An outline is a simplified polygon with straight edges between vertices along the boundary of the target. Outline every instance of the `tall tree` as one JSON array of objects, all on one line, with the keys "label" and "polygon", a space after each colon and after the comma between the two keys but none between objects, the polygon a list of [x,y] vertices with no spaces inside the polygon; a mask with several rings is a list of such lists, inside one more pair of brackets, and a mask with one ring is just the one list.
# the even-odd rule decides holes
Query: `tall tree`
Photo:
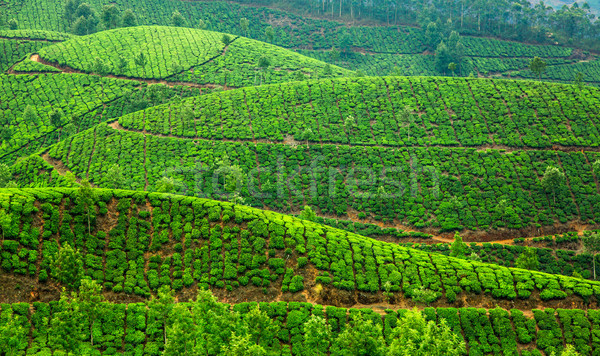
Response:
[{"label": "tall tree", "polygon": [[383,338],[382,327],[379,323],[375,324],[372,320],[366,318],[361,314],[355,314],[345,328],[333,342],[331,349],[331,353],[337,355],[370,356],[383,356],[385,353],[385,342]]},{"label": "tall tree", "polygon": [[107,183],[110,188],[115,189],[119,188],[123,189],[124,178],[122,169],[119,165],[115,163],[108,170],[106,176]]},{"label": "tall tree", "polygon": [[464,339],[458,334],[452,331],[448,325],[445,319],[441,319],[439,323],[432,321],[427,321],[421,312],[417,308],[408,311],[397,323],[397,326],[392,330],[391,339],[391,343],[387,355],[394,356],[421,356],[440,355],[455,356],[466,355],[466,345]]},{"label": "tall tree", "polygon": [[408,135],[408,139],[410,142],[410,131],[411,125],[413,125],[415,121],[415,116],[410,108],[411,107],[406,106],[398,111],[398,119],[400,123],[403,127],[407,128]]},{"label": "tall tree", "polygon": [[539,57],[536,56],[531,62],[529,67],[532,72],[536,75],[537,75],[539,80],[541,80],[541,76],[545,70],[547,66],[547,63]]},{"label": "tall tree", "polygon": [[74,300],[76,303],[77,311],[81,314],[81,318],[87,321],[91,345],[94,346],[94,328],[97,321],[105,311],[105,299],[102,293],[102,287],[95,281],[88,278],[83,278],[79,287],[79,293],[75,295]]},{"label": "tall tree", "polygon": [[170,314],[174,307],[175,303],[174,293],[169,286],[164,285],[159,288],[156,298],[153,296],[150,301],[147,302],[147,305],[150,311],[156,315],[157,319],[161,322],[163,329],[163,335],[165,346],[167,343],[167,328]]},{"label": "tall tree", "polygon": [[132,9],[127,9],[124,13],[122,19],[122,23],[123,27],[130,27],[137,26],[137,19]]},{"label": "tall tree", "polygon": [[141,68],[143,72],[144,77],[145,75],[145,68],[148,61],[147,57],[146,56],[143,51],[140,51],[136,57],[134,57],[134,62],[137,66]]},{"label": "tall tree", "polygon": [[244,17],[240,19],[240,27],[245,36],[247,37],[248,33],[249,25],[250,23],[248,19]]},{"label": "tall tree", "polygon": [[515,267],[523,269],[531,270],[535,270],[535,271],[539,270],[539,262],[536,250],[530,247],[528,247],[520,254],[515,263]]},{"label": "tall tree", "polygon": [[176,27],[183,27],[185,24],[185,20],[181,13],[177,10],[173,12],[171,18],[171,24]]},{"label": "tall tree", "polygon": [[455,257],[461,258],[465,258],[466,257],[466,253],[468,249],[467,245],[463,242],[462,238],[458,232],[455,232],[454,239],[454,241],[451,246],[451,252],[450,256]]},{"label": "tall tree", "polygon": [[304,325],[304,342],[303,344],[306,354],[319,356],[328,354],[328,350],[331,343],[332,332],[331,327],[326,320],[318,316],[312,315]]},{"label": "tall tree", "polygon": [[24,349],[28,346],[29,330],[24,327],[22,322],[19,321],[17,316],[8,307],[8,310],[5,309],[0,315],[0,344],[2,347],[3,354],[7,356],[16,356]]},{"label": "tall tree", "polygon": [[565,180],[565,174],[556,167],[548,166],[542,178],[541,183],[542,187],[548,192],[552,192],[553,196],[554,203],[556,203],[556,192],[561,188],[563,183]]},{"label": "tall tree", "polygon": [[600,251],[600,233],[595,233],[582,237],[582,241],[585,252],[592,255],[593,267],[593,272],[594,280],[596,280],[596,265],[595,267],[597,255]]},{"label": "tall tree", "polygon": [[82,205],[86,212],[88,225],[88,234],[91,235],[91,212],[93,207],[95,203],[95,199],[96,195],[91,185],[87,179],[83,179],[81,183],[79,188],[76,193],[76,202],[81,205]]},{"label": "tall tree", "polygon": [[112,5],[104,5],[102,9],[101,18],[103,24],[106,29],[113,29],[118,27],[120,18],[119,11],[116,6],[111,4]]},{"label": "tall tree", "polygon": [[76,290],[79,288],[83,274],[83,261],[81,253],[76,249],[72,247],[67,243],[64,243],[59,250],[58,253],[51,262],[51,277],[69,290]]}]

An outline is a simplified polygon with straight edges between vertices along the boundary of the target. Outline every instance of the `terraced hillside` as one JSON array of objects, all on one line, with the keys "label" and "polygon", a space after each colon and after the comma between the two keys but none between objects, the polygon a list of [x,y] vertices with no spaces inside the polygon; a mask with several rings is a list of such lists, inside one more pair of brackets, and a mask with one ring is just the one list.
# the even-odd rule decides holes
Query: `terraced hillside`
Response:
[{"label": "terraced hillside", "polygon": [[12,164],[18,157],[30,154],[105,120],[118,117],[130,112],[166,102],[170,97],[197,95],[202,92],[198,89],[182,87],[149,86],[145,83],[77,74],[30,74],[24,75],[0,75],[0,122],[2,134],[0,149],[0,159],[3,163]]},{"label": "terraced hillside", "polygon": [[[185,335],[178,334],[176,328],[164,327],[159,310],[142,303],[124,304],[113,304],[105,303],[100,305],[101,314],[91,327],[94,334],[93,344],[87,332],[81,332],[81,346],[84,352],[124,353],[142,353],[150,355],[160,355],[165,346],[164,335],[170,340],[186,337],[189,345],[202,345],[203,340],[212,338],[212,343],[204,344],[209,354],[216,354],[220,347],[228,343],[227,338],[215,331],[203,333],[200,339],[188,337],[197,333],[193,320],[206,320],[210,326],[223,319],[231,321],[241,319],[253,325],[251,317],[256,317],[256,308],[265,313],[270,321],[265,329],[250,329],[251,335],[259,339],[257,343],[274,354],[302,354],[315,351],[309,340],[311,319],[315,317],[324,318],[331,329],[331,333],[322,338],[325,348],[335,355],[340,353],[340,336],[348,326],[355,326],[358,320],[367,320],[373,323],[372,329],[362,331],[379,336],[383,345],[390,346],[395,340],[394,330],[407,314],[407,310],[387,310],[381,315],[369,309],[349,309],[296,302],[242,303],[232,306],[202,300],[197,303],[181,304],[174,310],[179,316],[174,313],[167,318],[168,323],[184,321],[188,322]],[[584,355],[593,355],[600,346],[596,336],[600,330],[600,316],[598,310],[557,309],[534,310],[530,315],[517,310],[462,308],[425,308],[424,315],[426,320],[439,321],[446,320],[452,331],[465,340],[470,354],[477,355],[495,354],[502,355],[519,354],[525,356],[548,354],[562,349],[564,344],[575,345],[575,350]],[[31,309],[27,303],[2,305],[3,316],[12,315],[15,324],[23,326],[20,336],[26,341],[30,340],[28,352],[48,352],[61,348],[61,342],[55,335],[52,325],[56,325],[64,316],[71,306],[66,304],[36,302]],[[230,309],[240,314],[236,319],[232,314],[228,320],[218,313]],[[234,329],[236,324],[220,325],[224,330]],[[86,322],[81,328],[90,327]]]},{"label": "terraced hillside", "polygon": [[409,300],[421,287],[434,291],[430,303],[467,303],[471,306],[499,305],[526,309],[544,300],[546,306],[595,307],[600,293],[600,283],[567,277],[480,263],[414,250],[280,214],[222,202],[172,195],[127,191],[93,190],[91,198],[82,198],[82,190],[53,188],[24,190],[6,189],[0,192],[5,216],[9,217],[3,228],[4,237],[0,262],[4,271],[14,274],[24,287],[3,299],[26,296],[29,288],[39,287],[54,273],[51,261],[61,245],[68,244],[81,250],[86,275],[100,282],[106,290],[146,298],[166,284],[188,298],[194,287],[207,287],[230,301],[257,300],[308,300],[329,305],[382,304],[386,287],[392,294],[385,298],[393,305],[411,305]]},{"label": "terraced hillside", "polygon": [[[172,14],[178,10],[183,16],[183,26],[205,28],[215,31],[231,33],[275,44],[327,62],[372,75],[389,75],[396,72],[405,75],[438,75],[443,74],[435,66],[434,52],[438,43],[430,44],[425,30],[403,26],[350,26],[339,22],[306,18],[282,11],[233,3],[196,1],[190,2],[175,0],[162,1],[154,0],[150,1],[129,0],[116,4],[121,16],[127,9],[135,9],[138,25],[172,25]],[[549,65],[546,78],[553,81],[572,82],[577,71],[584,73],[583,81],[596,84],[600,81],[600,72],[594,55],[558,46],[538,46],[478,37],[463,36],[460,41],[464,46],[464,57],[458,72],[462,75],[529,77],[533,74],[526,69],[535,55],[544,58]],[[71,31],[61,3],[36,0],[23,3],[10,3],[4,15],[5,21],[15,17],[21,27],[61,31]],[[104,3],[98,0],[91,0],[90,4],[99,14]],[[246,18],[249,22],[247,28],[240,27],[240,18]],[[47,11],[53,15],[39,16],[40,11]],[[331,55],[333,47],[341,56]],[[274,32],[266,31],[270,26]]]},{"label": "terraced hillside", "polygon": [[241,37],[229,37],[230,44],[222,41],[226,35],[222,33],[185,28],[143,26],[105,31],[93,35],[76,38],[39,50],[40,58],[45,62],[87,73],[108,74],[145,79],[158,79],[170,81],[204,84],[213,84],[235,87],[296,80],[305,76],[312,77],[335,77],[353,74],[349,71],[315,60],[275,46]]},{"label": "terraced hillside", "polygon": [[50,31],[28,30],[0,31],[0,74],[10,70],[16,63],[25,58],[28,54],[36,52],[42,48],[56,42],[63,41],[71,37],[69,34],[59,33]]},{"label": "terraced hillside", "polygon": [[[406,226],[433,233],[457,230],[522,229],[521,234],[533,236],[565,230],[579,223],[595,226],[600,217],[597,207],[599,190],[594,163],[600,159],[595,141],[594,89],[584,88],[590,95],[581,93],[573,86],[528,82],[427,78],[368,78],[362,79],[310,82],[242,89],[187,99],[176,105],[165,105],[125,116],[109,125],[104,124],[67,139],[49,149],[43,159],[36,155],[12,168],[16,179],[25,185],[50,179],[52,167],[89,179],[98,186],[110,187],[105,172],[113,163],[122,166],[123,186],[133,189],[157,190],[165,176],[174,179],[175,191],[182,194],[218,199],[232,199],[238,194],[248,205],[295,213],[309,203],[323,216],[332,215],[358,220],[372,218],[402,229]],[[550,189],[541,182],[548,167],[558,167],[565,177]],[[235,167],[240,167],[233,186],[230,181]],[[406,110],[409,118],[402,119],[400,114]]]}]

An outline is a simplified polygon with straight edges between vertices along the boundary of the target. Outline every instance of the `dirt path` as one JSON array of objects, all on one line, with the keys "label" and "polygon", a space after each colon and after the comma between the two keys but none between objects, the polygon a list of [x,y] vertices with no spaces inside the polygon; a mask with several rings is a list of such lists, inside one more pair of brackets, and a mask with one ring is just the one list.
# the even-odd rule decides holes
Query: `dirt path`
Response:
[{"label": "dirt path", "polygon": [[[104,77],[146,83],[150,85],[155,84],[162,84],[170,87],[179,86],[186,86],[196,88],[206,88],[210,89],[221,88],[225,90],[237,89],[234,87],[228,87],[212,84],[202,84],[187,82],[162,80],[130,77],[110,74],[101,77]],[[58,69],[63,73],[83,74],[101,76],[96,74],[83,72],[70,67],[62,66],[50,62],[43,59],[37,54],[33,54],[30,58],[31,61],[37,62]],[[61,72],[46,72],[44,74],[58,74]],[[39,74],[37,73],[29,72],[28,74]]]},{"label": "dirt path", "polygon": [[[287,139],[279,141],[264,139],[230,139],[228,138],[216,139],[200,137],[196,136],[192,137],[184,137],[170,134],[168,135],[150,132],[146,130],[136,130],[122,126],[118,121],[108,123],[113,129],[138,133],[154,136],[161,137],[207,141],[240,142],[246,142],[272,144],[281,144],[294,146],[303,145],[314,146],[331,145],[347,147],[369,147],[392,148],[425,148],[422,146],[406,146],[390,145],[368,144],[351,144],[332,142],[298,141]],[[525,147],[521,148],[499,145],[486,145],[470,147],[464,147],[437,145],[426,146],[428,147],[447,148],[454,148],[467,150],[472,149],[476,151],[497,150],[508,152],[533,151],[550,151],[573,152],[600,152],[600,147],[589,147],[561,146],[555,145],[551,147],[543,148],[537,148]]]}]

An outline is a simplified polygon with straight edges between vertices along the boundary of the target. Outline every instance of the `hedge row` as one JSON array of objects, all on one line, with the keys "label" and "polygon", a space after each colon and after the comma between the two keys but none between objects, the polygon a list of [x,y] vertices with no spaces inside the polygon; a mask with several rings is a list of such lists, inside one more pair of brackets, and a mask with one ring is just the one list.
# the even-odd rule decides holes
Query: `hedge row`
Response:
[{"label": "hedge row", "polygon": [[[579,220],[595,223],[600,220],[599,200],[592,165],[600,156],[592,152],[521,151],[483,150],[456,148],[394,148],[323,145],[294,145],[192,140],[156,136],[114,129],[103,124],[70,138],[49,149],[49,156],[59,160],[78,177],[85,177],[88,173],[91,181],[100,186],[107,187],[106,171],[115,163],[123,168],[123,186],[132,189],[157,189],[160,179],[166,175],[178,181],[175,191],[181,194],[227,200],[229,195],[221,176],[215,175],[221,166],[218,162],[226,156],[232,161],[226,166],[239,166],[242,174],[236,188],[248,205],[286,212],[300,211],[308,203],[321,215],[334,214],[341,217],[355,210],[360,219],[370,216],[385,222],[399,222],[419,228],[434,227],[444,231],[467,229],[488,229],[503,226],[518,228]],[[548,165],[559,167],[568,180],[557,185],[554,191],[545,190],[540,181]],[[504,199],[506,208],[498,209]],[[34,176],[38,172],[32,171],[25,176]]]},{"label": "hedge row", "polygon": [[[533,316],[526,315],[520,310],[461,308],[427,308],[422,311],[427,320],[439,321],[444,319],[453,331],[466,341],[469,355],[510,355],[539,356],[562,350],[565,344],[572,344],[581,355],[600,355],[600,342],[597,337],[600,332],[600,310],[575,310],[557,309],[533,310]],[[172,321],[193,323],[194,313],[201,312],[190,305],[191,313],[177,316],[173,314],[164,318],[160,311],[141,303],[123,304],[102,303],[98,307],[101,312],[91,328],[85,312],[77,325],[72,329],[82,350],[91,355],[161,355],[164,348],[164,325],[171,325]],[[250,331],[258,334],[258,343],[273,355],[305,355],[308,351],[304,343],[305,325],[312,316],[324,318],[331,329],[331,339],[336,338],[358,314],[380,326],[385,342],[389,345],[393,339],[392,332],[407,311],[402,309],[397,311],[387,310],[383,316],[370,309],[349,309],[295,302],[256,303],[252,302],[223,307],[240,313],[243,320],[256,306],[272,320],[271,328]],[[19,336],[30,342],[23,345],[21,350],[31,354],[48,354],[53,351],[62,350],[61,337],[52,326],[65,319],[61,314],[66,306],[58,302],[42,303],[36,302],[31,306],[25,303],[1,305],[0,328],[8,324],[8,320],[13,319],[27,334]],[[210,329],[211,334],[221,335],[217,342],[228,340],[231,325],[212,325],[217,329]],[[177,338],[167,327],[166,339]],[[211,355],[222,345],[211,345]],[[90,338],[90,328],[94,337],[93,347]],[[193,346],[196,340],[187,340]]]},{"label": "hedge row", "polygon": [[[78,74],[41,74],[37,75],[0,75],[0,128],[3,134],[0,146],[0,159],[6,163],[12,163],[17,157],[26,156],[58,141],[69,135],[86,129],[100,122],[154,105],[160,104],[177,95],[183,97],[200,94],[201,90],[184,87],[148,86],[144,83]],[[61,123],[51,124],[50,116],[53,111],[63,112]],[[25,112],[28,105],[31,110],[26,118]]]},{"label": "hedge row", "polygon": [[[600,298],[600,283],[531,271],[515,269],[453,258],[435,253],[428,253],[375,240],[288,216],[243,206],[195,198],[144,192],[95,190],[89,212],[78,190],[55,188],[51,189],[6,189],[0,193],[0,205],[9,218],[2,226],[4,237],[0,256],[3,272],[34,276],[44,283],[52,273],[51,262],[62,244],[68,243],[80,250],[83,257],[85,274],[100,282],[105,290],[148,297],[161,286],[166,285],[177,290],[194,286],[232,291],[247,286],[261,287],[266,294],[294,293],[318,284],[329,288],[374,294],[375,300],[383,289],[389,290],[395,298],[410,298],[423,288],[433,291],[431,301],[440,300],[453,304],[459,296],[483,295],[499,300],[547,300],[571,298],[573,303],[583,306]],[[316,273],[308,273],[308,269],[316,268]]]},{"label": "hedge row", "polygon": [[[600,140],[600,102],[597,88],[584,87],[580,89],[576,86],[522,81],[428,77],[409,78],[405,77],[366,78],[311,81],[241,89],[193,98],[180,103],[168,104],[120,118],[118,122],[126,128],[166,135],[195,138],[247,140],[262,139],[282,141],[290,135],[300,144],[306,141],[340,143],[355,145],[415,146],[457,146],[503,145],[517,147],[549,148],[555,145],[597,147]],[[407,107],[415,122],[409,124],[402,119],[402,112]]]}]

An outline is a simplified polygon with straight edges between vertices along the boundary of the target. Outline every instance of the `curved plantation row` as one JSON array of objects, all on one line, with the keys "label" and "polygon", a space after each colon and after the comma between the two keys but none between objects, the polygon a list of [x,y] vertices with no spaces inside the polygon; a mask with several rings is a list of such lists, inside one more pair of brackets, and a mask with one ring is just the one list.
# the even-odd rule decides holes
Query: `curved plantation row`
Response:
[{"label": "curved plantation row", "polygon": [[56,271],[51,262],[61,246],[68,244],[80,250],[86,275],[96,280],[108,291],[148,297],[161,286],[168,286],[178,291],[190,287],[210,288],[227,293],[229,300],[258,297],[260,289],[267,297],[281,294],[294,298],[304,289],[314,294],[318,302],[331,302],[352,305],[358,301],[374,303],[383,301],[383,290],[391,302],[399,302],[404,298],[416,297],[424,289],[429,291],[427,302],[442,301],[452,304],[460,298],[473,298],[506,305],[524,300],[552,302],[567,299],[570,306],[586,307],[596,305],[600,296],[600,283],[573,278],[468,261],[401,247],[284,215],[243,206],[195,198],[144,192],[55,188],[21,190],[7,189],[1,193],[3,240],[0,265],[5,273],[32,276],[45,283]]},{"label": "curved plantation row", "polygon": [[0,38],[0,73],[3,73],[9,70],[14,65],[26,57],[30,53],[35,52],[48,45],[48,43],[37,41],[4,39]]},{"label": "curved plantation row", "polygon": [[598,89],[594,88],[526,81],[425,77],[344,78],[247,88],[194,98],[179,103],[160,106],[120,118],[119,123],[127,129],[192,138],[282,141],[291,135],[298,143],[315,142],[326,142],[356,145],[413,146],[497,146],[549,148],[555,145],[566,146],[598,147],[600,140],[600,118]]},{"label": "curved plantation row", "polygon": [[[303,355],[314,352],[314,341],[310,342],[311,325],[317,317],[326,321],[325,331],[320,337],[320,352],[330,351],[332,355],[343,354],[336,342],[336,338],[347,329],[357,328],[356,332],[368,332],[362,337],[383,338],[380,342],[388,346],[395,340],[394,330],[407,314],[407,310],[387,310],[383,316],[368,309],[349,309],[295,302],[243,303],[231,306],[208,300],[182,304],[162,310],[160,304],[145,304],[141,303],[121,304],[101,303],[97,305],[94,314],[83,311],[69,312],[81,304],[76,301],[65,302],[5,304],[0,305],[0,328],[12,327],[11,333],[24,342],[20,349],[30,354],[44,354],[74,346],[86,354],[99,355],[126,354],[162,355],[166,344],[181,343],[190,348],[205,342],[206,354],[218,354],[222,347],[231,343],[232,332],[238,324],[232,322],[240,318],[247,323],[252,342],[261,346],[270,355]],[[569,343],[582,355],[597,355],[600,345],[597,335],[600,331],[600,310],[535,309],[531,317],[518,310],[462,308],[425,308],[422,313],[426,321],[440,322],[445,320],[450,329],[466,342],[469,355],[507,355],[539,356],[562,350]],[[71,334],[65,338],[73,343],[67,343],[54,326],[73,318],[78,318]],[[202,338],[184,339],[197,331],[197,325],[207,325]],[[370,329],[358,328],[357,323],[371,322]]]},{"label": "curved plantation row", "polygon": [[62,71],[57,68],[35,61],[34,61],[29,58],[25,58],[25,59],[18,63],[13,66],[12,71],[14,73],[22,74],[27,73],[58,73]]},{"label": "curved plantation row", "polygon": [[[591,162],[600,159],[600,155],[594,152],[520,151],[482,150],[455,148],[390,148],[323,145],[297,146],[276,144],[199,141],[162,137],[113,129],[104,124],[69,138],[50,148],[48,156],[61,162],[78,177],[87,177],[97,186],[110,187],[106,172],[114,164],[121,165],[123,177],[120,187],[156,190],[164,176],[175,179],[177,193],[217,199],[228,199],[239,193],[249,205],[287,212],[299,210],[310,204],[323,214],[344,215],[355,210],[361,219],[369,215],[390,222],[395,219],[418,228],[432,227],[444,231],[466,228],[484,230],[501,226],[520,228],[583,221],[593,224],[600,220],[599,197]],[[548,166],[558,167],[566,178],[551,187],[541,185],[541,180]],[[22,180],[38,175],[36,171],[20,173]],[[240,167],[241,175],[234,175],[236,166]]]},{"label": "curved plantation row", "polygon": [[0,75],[0,160],[6,163],[11,163],[19,156],[26,156],[77,132],[82,131],[102,121],[120,116],[152,105],[161,104],[176,95],[185,97],[202,93],[197,89],[182,87],[169,88],[164,86],[148,86],[143,83],[77,74],[41,74],[39,75]]},{"label": "curved plantation row", "polygon": [[[538,270],[545,273],[558,274],[572,276],[576,273],[582,277],[588,279],[593,279],[593,259],[591,254],[579,254],[574,251],[558,249],[554,250],[549,248],[537,248],[533,247],[539,263]],[[515,267],[517,258],[525,252],[525,247],[521,246],[504,245],[497,243],[484,243],[480,245],[473,243],[466,246],[465,255],[469,258],[473,258],[485,263],[491,263],[508,267]],[[438,244],[429,245],[422,243],[400,243],[404,246],[429,252],[434,252],[443,254],[447,256],[452,252],[449,244]],[[596,256],[596,264],[600,264],[600,256]],[[478,256],[472,256],[473,253]]]},{"label": "curved plantation row", "polygon": [[[577,71],[583,73],[583,80],[597,83],[600,82],[600,60],[595,59],[593,60],[571,64],[557,65],[549,66],[546,71],[542,74],[542,78],[545,79],[570,82],[575,81]],[[528,69],[512,73],[510,75],[526,78],[536,78],[536,75]]]},{"label": "curved plantation row", "polygon": [[50,45],[54,42],[60,42],[68,39],[71,35],[63,33],[49,31],[31,30],[0,30],[0,73],[7,71],[16,63],[25,57],[27,54],[35,52],[46,46]]},{"label": "curved plantation row", "polygon": [[[350,71],[328,65],[285,49],[246,38],[234,37],[221,33],[194,29],[175,27],[142,26],[138,27],[116,29],[74,39],[42,49],[39,55],[46,61],[89,73],[122,75],[129,77],[152,79],[167,79],[177,82],[182,81],[203,84],[216,84],[232,86],[257,85],[263,82],[275,83],[297,79],[305,74],[332,77],[351,74]],[[222,39],[228,36],[231,45]],[[265,63],[261,63],[261,58],[267,59]]]}]

